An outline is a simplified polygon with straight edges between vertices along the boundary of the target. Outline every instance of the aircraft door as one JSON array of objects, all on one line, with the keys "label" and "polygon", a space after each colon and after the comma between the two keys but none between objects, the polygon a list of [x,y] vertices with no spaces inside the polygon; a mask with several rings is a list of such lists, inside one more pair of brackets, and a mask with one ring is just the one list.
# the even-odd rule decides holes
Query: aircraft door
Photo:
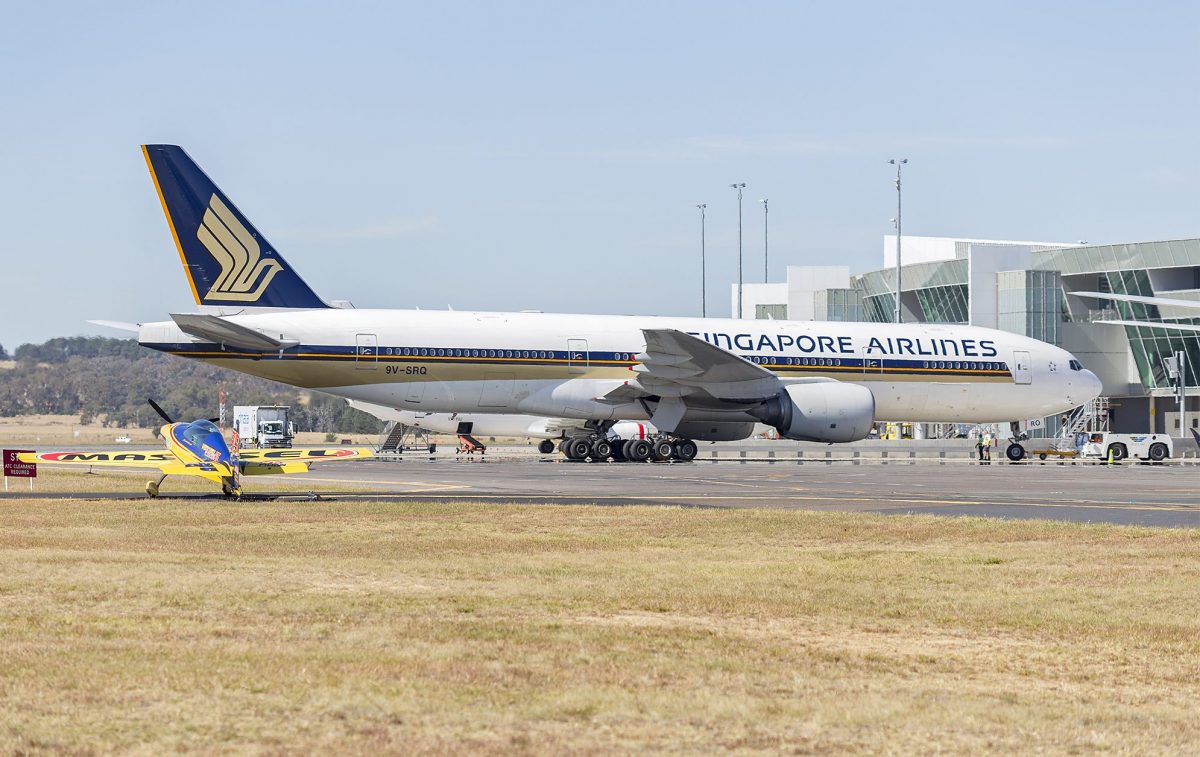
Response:
[{"label": "aircraft door", "polygon": [[862,354],[862,362],[864,378],[875,381],[879,380],[883,373],[883,360],[881,355],[868,355],[868,349],[864,348]]},{"label": "aircraft door", "polygon": [[378,351],[377,336],[374,334],[367,334],[361,333],[356,335],[356,356],[355,365],[356,369],[367,370],[375,370],[378,366]]},{"label": "aircraft door", "polygon": [[568,366],[570,373],[584,374],[589,366],[589,359],[588,344],[586,339],[567,339]]},{"label": "aircraft door", "polygon": [[1014,378],[1016,384],[1023,385],[1031,384],[1032,380],[1031,357],[1029,352],[1025,351],[1014,351],[1014,358],[1012,370]]}]

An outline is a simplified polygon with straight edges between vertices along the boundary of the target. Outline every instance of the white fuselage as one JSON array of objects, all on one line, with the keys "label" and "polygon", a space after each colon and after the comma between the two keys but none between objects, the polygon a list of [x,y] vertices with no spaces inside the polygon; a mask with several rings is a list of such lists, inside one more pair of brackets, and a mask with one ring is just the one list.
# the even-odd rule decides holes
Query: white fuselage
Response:
[{"label": "white fuselage", "polygon": [[[782,382],[828,378],[869,387],[875,399],[875,421],[1002,422],[1047,416],[1068,410],[1098,396],[1101,382],[1062,349],[1028,337],[995,330],[960,325],[811,322],[554,314],[328,309],[227,316],[227,320],[299,344],[278,354],[243,351],[186,336],[172,321],[142,325],[138,341],[153,349],[203,360],[251,374],[386,407],[419,412],[513,414],[580,420],[648,420],[654,402],[605,400],[604,395],[638,376],[632,369],[647,343],[641,329],[673,329],[686,332],[775,372]],[[689,410],[688,419],[719,422],[753,421],[744,411],[710,405]]]}]

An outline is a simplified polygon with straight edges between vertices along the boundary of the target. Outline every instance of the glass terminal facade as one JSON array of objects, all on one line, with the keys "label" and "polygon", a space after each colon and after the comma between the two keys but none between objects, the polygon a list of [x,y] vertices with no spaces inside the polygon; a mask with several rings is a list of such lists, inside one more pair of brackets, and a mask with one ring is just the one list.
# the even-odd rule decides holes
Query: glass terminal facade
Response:
[{"label": "glass terminal facade", "polygon": [[[1073,294],[1087,292],[1171,299],[1200,304],[1200,238],[1112,245],[1050,246],[1038,243],[980,243],[946,240],[940,258],[903,266],[901,301],[906,321],[954,324],[972,323],[1032,337],[1070,350],[1103,379],[1105,395],[1113,400],[1114,430],[1137,432],[1149,429],[1185,437],[1174,392],[1177,386],[1167,367],[1167,359],[1182,351],[1187,356],[1184,377],[1189,397],[1187,427],[1200,427],[1200,332],[1104,322],[1119,321],[1200,326],[1200,308],[1149,305]],[[851,277],[848,288],[816,290],[813,298],[815,319],[890,322],[895,320],[895,269],[886,268]]]}]

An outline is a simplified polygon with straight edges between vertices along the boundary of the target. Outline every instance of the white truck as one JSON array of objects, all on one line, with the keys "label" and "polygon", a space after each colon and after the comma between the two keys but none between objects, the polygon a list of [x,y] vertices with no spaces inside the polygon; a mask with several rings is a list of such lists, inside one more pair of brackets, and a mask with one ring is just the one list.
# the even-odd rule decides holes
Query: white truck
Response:
[{"label": "white truck", "polygon": [[290,448],[295,434],[293,425],[288,418],[289,406],[234,406],[234,429],[238,433],[241,446],[263,448]]},{"label": "white truck", "polygon": [[1173,456],[1173,444],[1171,436],[1163,434],[1124,434],[1092,432],[1080,449],[1082,457],[1098,457],[1106,460],[1110,458],[1114,461],[1120,461],[1131,458],[1156,462],[1161,462]]}]

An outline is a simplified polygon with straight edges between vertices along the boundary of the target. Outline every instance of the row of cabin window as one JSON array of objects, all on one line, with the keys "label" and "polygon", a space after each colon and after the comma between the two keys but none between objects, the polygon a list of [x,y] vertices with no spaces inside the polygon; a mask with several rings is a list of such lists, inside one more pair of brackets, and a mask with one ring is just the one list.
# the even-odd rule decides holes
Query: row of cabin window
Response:
[{"label": "row of cabin window", "polygon": [[[499,350],[425,348],[386,348],[383,354],[401,356],[470,357],[550,359],[556,357],[555,353],[544,351],[523,351]],[[611,353],[614,360],[625,361],[632,359],[632,353]]]},{"label": "row of cabin window", "polygon": [[[923,361],[923,368],[928,369],[983,370],[1002,370],[1005,364],[996,362],[954,361]],[[790,365],[824,367],[834,367],[842,365],[842,360],[834,358],[785,358],[782,364]],[[765,365],[780,364],[776,358],[753,357],[746,358],[752,362]]]}]

